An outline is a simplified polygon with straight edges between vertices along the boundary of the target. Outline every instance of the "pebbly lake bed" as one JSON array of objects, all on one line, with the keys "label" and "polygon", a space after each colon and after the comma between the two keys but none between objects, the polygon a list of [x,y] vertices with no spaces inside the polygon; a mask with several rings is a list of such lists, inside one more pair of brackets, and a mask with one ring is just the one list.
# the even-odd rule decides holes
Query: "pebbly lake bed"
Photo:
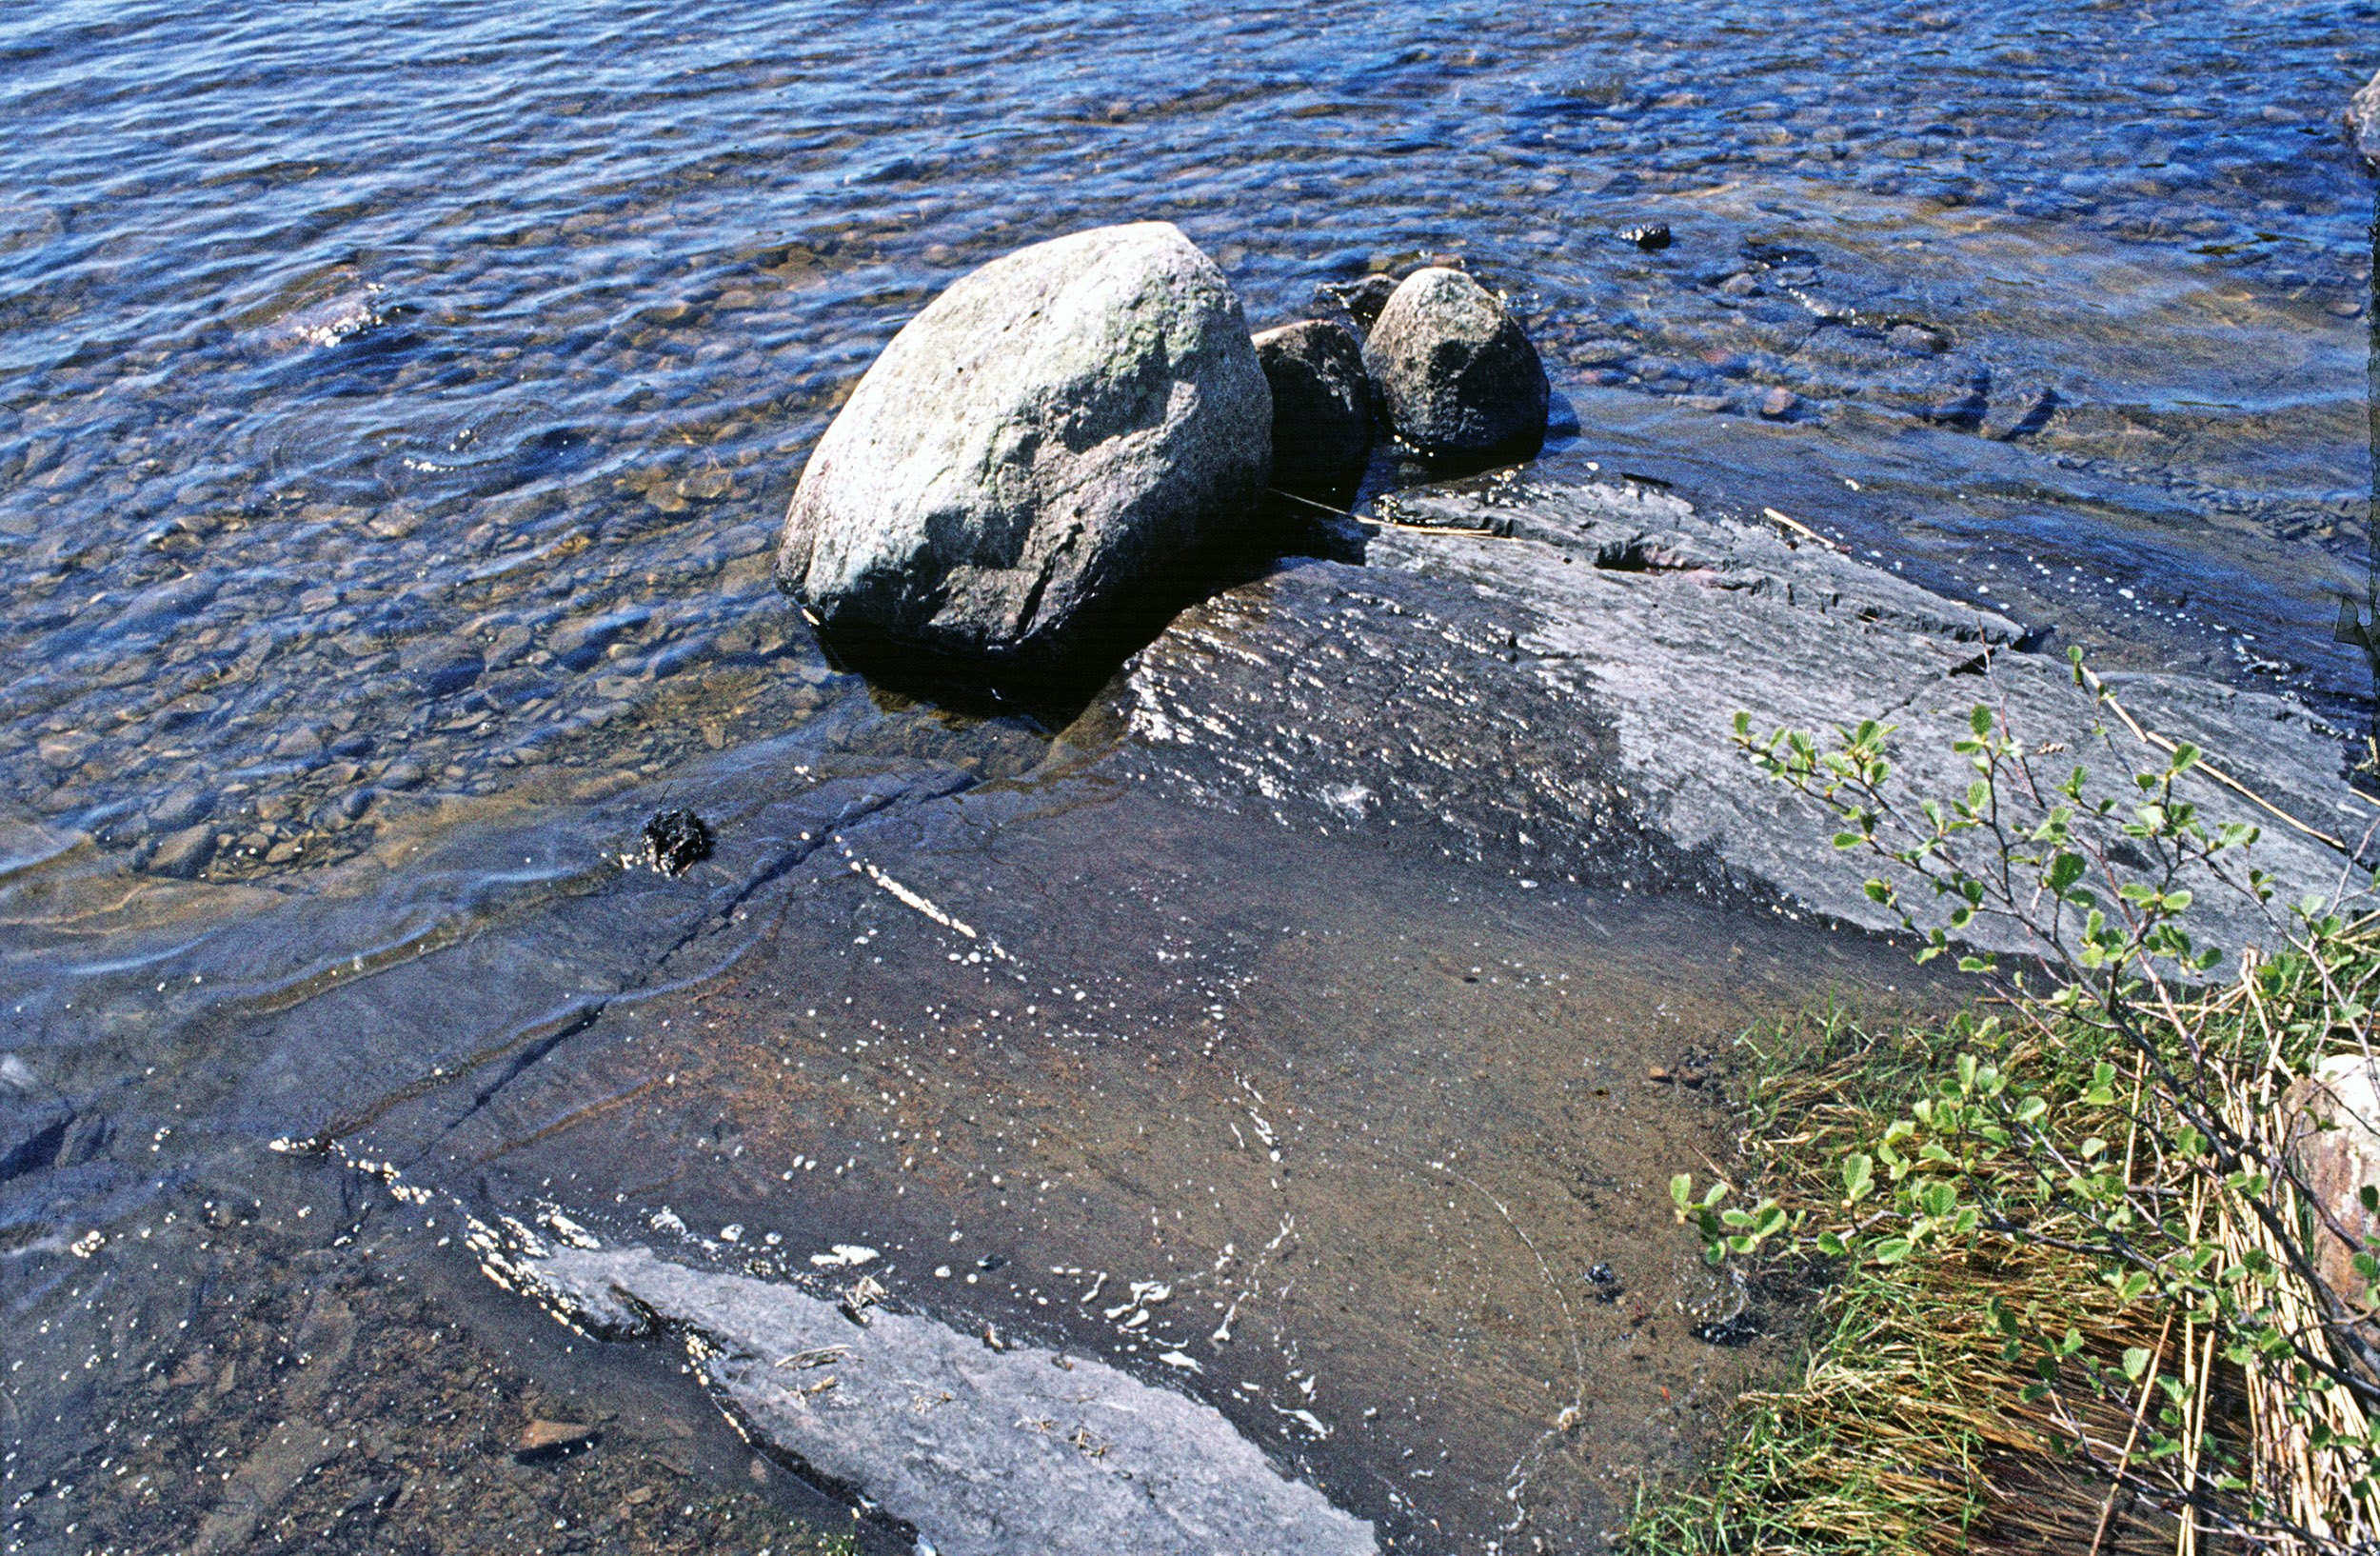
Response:
[{"label": "pebbly lake bed", "polygon": [[[763,7],[719,22],[624,8],[591,30],[537,10],[471,19],[435,9],[22,11],[2,21],[18,143],[0,156],[1,917],[0,1248],[9,1271],[7,1526],[28,1550],[538,1546],[779,1547],[849,1513],[733,1431],[676,1340],[575,1334],[481,1272],[584,1239],[840,1298],[874,1279],[884,1310],[1104,1366],[1195,1401],[1400,1550],[1589,1546],[1624,1513],[1640,1474],[1689,1468],[1735,1386],[1792,1352],[1781,1298],[1714,1282],[1668,1215],[1663,1181],[1728,1148],[1718,1093],[1737,1034],[1818,1000],[1930,998],[1900,948],[1610,853],[1495,805],[1496,765],[1558,792],[1591,725],[1537,709],[1467,789],[1415,779],[1463,765],[1458,736],[1389,759],[1286,740],[1261,771],[1231,766],[1244,745],[946,716],[834,671],[766,581],[766,552],[807,445],[898,324],[967,267],[1077,225],[1162,216],[1217,255],[1259,327],[1309,311],[1317,286],[1448,254],[1514,298],[1568,412],[1530,479],[1640,476],[1715,507],[1792,513],[1882,569],[2135,671],[2179,670],[2296,700],[2342,734],[2370,723],[2369,670],[2331,628],[2366,560],[2371,190],[2336,136],[2336,108],[2372,68],[2369,6],[2051,9],[1824,9],[1780,38],[1760,12],[1238,11],[1128,20],[1101,9]],[[714,819],[720,852],[677,879],[624,865],[645,815],[683,803]],[[1346,602],[1288,569],[1219,641],[1319,630]],[[603,1423],[590,1449],[520,1465],[514,1434],[533,1416]],[[1284,728],[1328,728],[1358,710],[1319,688]],[[1617,234],[1658,219],[1675,242],[1649,253]],[[1381,461],[1356,508],[1417,474]]]}]

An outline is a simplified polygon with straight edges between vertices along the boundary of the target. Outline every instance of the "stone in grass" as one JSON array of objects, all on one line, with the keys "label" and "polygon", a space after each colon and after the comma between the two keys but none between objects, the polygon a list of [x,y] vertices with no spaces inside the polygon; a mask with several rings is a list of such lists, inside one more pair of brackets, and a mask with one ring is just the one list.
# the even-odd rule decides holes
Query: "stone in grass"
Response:
[{"label": "stone in grass", "polygon": [[1009,254],[962,278],[903,328],[870,369],[814,450],[790,504],[776,560],[777,583],[799,602],[828,646],[856,662],[919,655],[993,682],[1067,672],[1112,651],[1111,666],[1178,608],[1199,554],[1229,538],[1269,481],[1271,398],[1238,301],[1218,269],[1170,223],[1140,223],[1079,232]]},{"label": "stone in grass", "polygon": [[1326,320],[1305,320],[1260,332],[1252,341],[1272,394],[1272,458],[1275,482],[1286,485],[1323,483],[1361,466],[1372,444],[1371,394],[1359,343],[1346,327]]},{"label": "stone in grass", "polygon": [[1469,276],[1449,269],[1425,268],[1405,278],[1384,307],[1364,346],[1363,360],[1397,435],[1427,456],[1449,457],[1496,453],[1532,454],[1543,439],[1550,395],[1548,381],[1535,346],[1500,303]]}]

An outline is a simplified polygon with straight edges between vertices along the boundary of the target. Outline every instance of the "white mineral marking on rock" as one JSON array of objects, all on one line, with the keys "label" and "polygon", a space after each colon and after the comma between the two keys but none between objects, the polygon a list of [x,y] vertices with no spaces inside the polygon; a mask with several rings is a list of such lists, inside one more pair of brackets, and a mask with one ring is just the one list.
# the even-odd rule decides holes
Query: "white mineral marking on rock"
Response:
[{"label": "white mineral marking on rock", "polygon": [[[1279,1551],[1351,1556],[1378,1550],[1372,1526],[1334,1507],[1313,1487],[1286,1479],[1214,1408],[1137,1380],[1098,1361],[1021,1346],[1000,1350],[926,1317],[877,1310],[870,1327],[857,1331],[834,1305],[793,1287],[744,1276],[703,1273],[659,1260],[648,1248],[557,1249],[543,1260],[518,1261],[526,1279],[585,1324],[612,1332],[681,1334],[702,1373],[756,1434],[861,1495],[947,1556],[1101,1556],[1122,1549],[1162,1556],[1248,1556]],[[1320,1439],[1331,1429],[1308,1410],[1283,1411]],[[1194,1375],[1196,1361],[1176,1349],[1159,1355],[1161,1364]],[[831,1395],[820,1376],[833,1363]]]},{"label": "white mineral marking on rock", "polygon": [[990,954],[1003,961],[1013,960],[997,943],[982,935],[971,926],[946,911],[927,898],[886,874],[873,864],[856,857],[838,840],[854,873],[863,874],[874,884],[906,906],[936,923],[958,933],[968,940],[980,942]]},{"label": "white mineral marking on rock", "polygon": [[1278,1406],[1271,1406],[1276,1413],[1298,1421],[1320,1439],[1326,1439],[1332,1435],[1331,1428],[1324,1424],[1309,1411],[1304,1409],[1283,1409]]},{"label": "white mineral marking on rock", "polygon": [[882,1257],[877,1249],[863,1245],[849,1244],[836,1244],[829,1252],[811,1255],[809,1261],[814,1267],[824,1268],[858,1267]]}]

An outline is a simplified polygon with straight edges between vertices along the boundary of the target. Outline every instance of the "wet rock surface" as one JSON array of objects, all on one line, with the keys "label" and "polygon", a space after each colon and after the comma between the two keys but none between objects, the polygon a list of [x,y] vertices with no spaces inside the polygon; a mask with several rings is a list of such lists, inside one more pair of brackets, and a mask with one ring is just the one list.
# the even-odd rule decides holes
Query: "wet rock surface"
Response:
[{"label": "wet rock surface", "polygon": [[[1976,705],[1992,705],[2058,781],[2077,764],[2116,784],[2166,758],[2076,687],[2062,657],[2024,650],[2027,629],[2008,617],[1944,599],[1770,521],[1716,516],[1644,485],[1558,489],[1502,483],[1469,494],[1402,495],[1380,505],[1398,524],[1370,536],[1365,568],[1311,562],[1192,610],[1131,666],[1123,715],[1138,739],[1130,761],[1169,788],[1325,829],[1393,828],[1458,858],[1519,860],[1525,868],[1586,882],[1660,882],[1735,901],[1779,900],[1876,928],[1893,923],[1860,889],[1868,868],[1845,862],[1828,819],[1749,766],[1731,739],[1735,712],[1748,711],[1759,735],[1783,727],[1820,734],[1872,716],[1899,727],[1891,748],[1900,798],[1962,794],[1973,773],[1953,750]],[[2344,735],[2289,700],[2180,676],[2113,675],[2107,685],[2149,731],[2191,743],[2290,815],[2342,841],[2359,837],[2380,810],[2346,786]],[[2282,882],[2280,900],[2333,888],[2347,857],[2203,772],[2183,784],[2211,825],[2236,819],[2263,828],[2251,861]],[[2197,917],[2215,941],[2231,946],[2271,939],[2275,924],[2243,895],[2201,892]]]},{"label": "wet rock surface", "polygon": [[1238,300],[1216,267],[1167,222],[1096,229],[1023,249],[964,276],[911,321],[878,358],[811,454],[786,517],[775,575],[832,640],[851,650],[908,648],[995,670],[1044,672],[1081,657],[1085,635],[1117,631],[1121,618],[1155,628],[1180,574],[1237,524],[1266,484],[1272,407]]},{"label": "wet rock surface", "polygon": [[[35,828],[9,838],[7,1004],[50,1042],[14,1056],[11,1138],[33,1167],[0,1184],[0,1219],[23,1260],[17,1302],[59,1320],[42,1346],[65,1359],[16,1396],[29,1413],[87,1419],[79,1356],[100,1353],[127,1387],[169,1363],[170,1323],[147,1316],[159,1183],[257,1172],[222,1152],[278,1135],[304,1169],[421,1197],[517,1287],[560,1248],[675,1269],[663,1295],[691,1334],[733,1340],[702,1361],[749,1424],[795,1410],[781,1366],[852,1311],[944,1357],[1062,1353],[1213,1410],[1252,1451],[1400,1551],[1474,1548],[1513,1529],[1573,1546],[1613,1528],[1638,1474],[1685,1470],[1734,1393],[1783,1360],[1794,1295],[1704,1268],[1659,1187],[1720,1151],[1726,1045],[1749,1025],[1830,992],[1887,1008],[1949,992],[1913,980],[1903,948],[1827,921],[1874,922],[1824,822],[1731,753],[1731,714],[1818,725],[1877,712],[1903,724],[1900,769],[1920,785],[1964,782],[1946,737],[1984,699],[2082,751],[2090,708],[2013,619],[1950,602],[1769,521],[1712,515],[1640,482],[1564,489],[1509,480],[1398,498],[1361,542],[1367,564],[1300,562],[1198,607],[1140,654],[1086,719],[1059,742],[843,697],[782,741],[745,745],[647,781],[639,763],[556,776],[544,809],[360,856],[303,893],[114,874],[89,838]],[[2192,739],[2301,816],[2340,804],[2335,742],[2291,704],[2175,677],[2114,683],[2144,726]],[[257,1530],[339,1464],[284,1412],[238,1445]],[[715,847],[678,876],[643,868],[643,824],[664,806],[696,810]],[[2335,879],[2339,859],[2270,822],[2261,858],[2291,889]],[[792,1441],[815,1412],[775,1450],[860,1495],[906,1472],[859,1450],[830,1475]],[[86,1449],[67,1435],[26,1468],[66,1506]],[[527,1421],[600,1422],[557,1403],[489,1426],[486,1451],[506,1466]],[[976,1526],[946,1506],[914,1515],[923,1536]],[[85,1281],[125,1293],[107,1312],[75,1306]],[[603,1463],[620,1438],[551,1466]]]},{"label": "wet rock surface", "polygon": [[[185,1280],[131,1279],[101,1252],[62,1261],[95,1299],[69,1339],[56,1323],[20,1336],[10,1354],[28,1368],[63,1365],[75,1383],[63,1412],[57,1389],[13,1386],[9,1505],[0,1528],[11,1550],[165,1552],[252,1556],[288,1552],[636,1551],[855,1554],[850,1513],[744,1446],[692,1382],[639,1355],[575,1341],[492,1288],[457,1248],[439,1246],[440,1221],[352,1173],[268,1159],[241,1184],[185,1182],[148,1210],[145,1260],[167,1260]],[[525,1463],[512,1451],[526,1428],[549,1413],[602,1425],[573,1454]],[[14,1247],[10,1256],[46,1279],[42,1252]],[[902,1548],[871,1538],[872,1554]]]},{"label": "wet rock surface", "polygon": [[1441,267],[1426,267],[1404,278],[1384,305],[1364,342],[1363,357],[1387,420],[1398,436],[1428,456],[1463,456],[1508,450],[1526,456],[1544,437],[1550,390],[1536,347],[1500,302],[1464,272]]}]

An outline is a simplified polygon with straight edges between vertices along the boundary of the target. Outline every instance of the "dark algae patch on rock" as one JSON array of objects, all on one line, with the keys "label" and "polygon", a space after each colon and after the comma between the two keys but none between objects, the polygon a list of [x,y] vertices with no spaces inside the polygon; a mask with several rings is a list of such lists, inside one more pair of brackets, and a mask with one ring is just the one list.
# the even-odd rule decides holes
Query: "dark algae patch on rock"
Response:
[{"label": "dark algae patch on rock", "polygon": [[645,823],[640,833],[647,868],[674,876],[710,854],[713,840],[709,826],[690,808],[679,807],[657,810]]}]

